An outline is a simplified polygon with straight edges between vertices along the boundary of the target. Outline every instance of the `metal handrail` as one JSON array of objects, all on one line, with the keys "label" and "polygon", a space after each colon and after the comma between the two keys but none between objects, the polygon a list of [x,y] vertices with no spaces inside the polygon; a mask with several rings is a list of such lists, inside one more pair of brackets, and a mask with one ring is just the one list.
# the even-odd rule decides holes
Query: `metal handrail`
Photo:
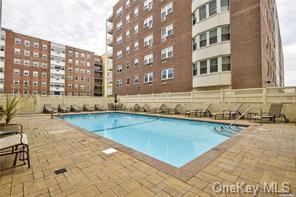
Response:
[{"label": "metal handrail", "polygon": [[264,124],[263,123],[262,116],[262,108],[254,106],[249,107],[244,113],[243,113],[235,120],[230,124],[230,126],[234,126],[232,125],[234,124],[239,120],[247,113],[252,109],[259,109],[260,111],[260,125]]}]

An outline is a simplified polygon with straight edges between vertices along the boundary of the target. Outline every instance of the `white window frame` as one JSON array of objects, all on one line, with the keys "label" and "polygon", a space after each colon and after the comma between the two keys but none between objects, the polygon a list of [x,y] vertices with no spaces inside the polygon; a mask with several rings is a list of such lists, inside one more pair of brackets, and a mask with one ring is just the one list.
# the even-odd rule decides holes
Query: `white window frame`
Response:
[{"label": "white window frame", "polygon": [[144,83],[152,83],[153,81],[153,72],[148,72],[150,73],[145,73],[144,76]]},{"label": "white window frame", "polygon": [[[162,81],[174,79],[174,68],[166,68],[168,69],[163,69],[161,73],[161,79]],[[169,76],[171,71],[172,75],[170,76]],[[165,76],[165,77],[162,76],[166,75]]]},{"label": "white window frame", "polygon": [[165,48],[161,50],[161,60],[167,59],[171,57],[173,57],[173,46],[172,46]]}]

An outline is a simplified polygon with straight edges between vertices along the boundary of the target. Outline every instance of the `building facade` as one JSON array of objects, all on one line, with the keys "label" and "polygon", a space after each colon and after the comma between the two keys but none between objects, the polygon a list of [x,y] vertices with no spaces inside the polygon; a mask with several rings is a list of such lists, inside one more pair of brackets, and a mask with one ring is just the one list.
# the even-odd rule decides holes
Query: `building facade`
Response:
[{"label": "building facade", "polygon": [[192,35],[191,12],[191,0],[164,0],[160,1],[156,0],[119,0],[113,8],[113,15],[106,21],[110,24],[107,29],[107,45],[111,48],[112,52],[113,66],[113,94],[126,95],[171,92],[192,91]]},{"label": "building facade", "polygon": [[193,47],[192,57],[193,67],[193,88],[199,90],[210,90],[228,88],[238,89],[249,88],[255,88],[271,86],[284,86],[284,66],[283,55],[276,4],[275,0],[254,0],[250,1],[228,0],[194,0],[192,4],[193,26],[192,25]]},{"label": "building facade", "polygon": [[[1,36],[0,67],[0,93],[11,94],[31,95],[35,94],[44,95],[88,96],[103,96],[104,94],[103,89],[97,89],[96,94],[94,93],[95,85],[95,69],[97,61],[100,56],[96,56],[93,52],[87,51],[72,47],[67,46],[21,34],[5,29],[1,29]],[[103,75],[103,69],[101,69],[101,75]]]}]

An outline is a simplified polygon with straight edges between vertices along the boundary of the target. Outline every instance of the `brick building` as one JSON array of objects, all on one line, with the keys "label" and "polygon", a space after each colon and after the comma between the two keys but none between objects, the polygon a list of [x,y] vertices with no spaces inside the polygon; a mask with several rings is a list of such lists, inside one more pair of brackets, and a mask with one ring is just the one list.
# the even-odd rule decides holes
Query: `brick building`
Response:
[{"label": "brick building", "polygon": [[232,0],[195,0],[191,1],[165,0],[160,1],[152,0],[120,0],[113,6],[113,14],[107,20],[107,53],[113,60],[113,94],[139,94],[169,92],[182,92],[194,90],[215,90],[223,88],[253,88],[271,86],[284,86],[284,64],[279,22],[275,0],[252,0],[248,1]]},{"label": "brick building", "polygon": [[191,5],[191,0],[161,0],[163,1],[149,0],[142,1],[136,0],[119,0],[113,8],[113,14],[108,20],[111,28],[107,28],[108,37],[107,38],[107,44],[113,48],[113,94],[126,95],[168,92],[192,91],[192,58]]},{"label": "brick building", "polygon": [[89,51],[63,45],[33,37],[20,34],[3,28],[1,32],[0,71],[0,92],[8,94],[15,94],[30,95],[34,94],[47,95],[89,96],[103,96],[103,89],[97,89],[96,94],[94,94],[95,84],[95,69],[97,61],[100,57]]},{"label": "brick building", "polygon": [[240,89],[247,88],[259,88],[269,86],[284,86],[284,65],[281,38],[276,4],[275,0],[254,0],[250,1],[228,0],[194,0],[192,5],[193,15],[193,88],[200,90],[208,90],[226,88]]}]

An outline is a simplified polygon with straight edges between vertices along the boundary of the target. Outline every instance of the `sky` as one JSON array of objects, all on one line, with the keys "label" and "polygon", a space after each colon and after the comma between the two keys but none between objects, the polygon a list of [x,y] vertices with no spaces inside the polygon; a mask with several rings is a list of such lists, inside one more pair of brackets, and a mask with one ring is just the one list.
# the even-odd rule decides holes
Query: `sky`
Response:
[{"label": "sky", "polygon": [[[92,51],[100,55],[105,53],[105,19],[112,14],[112,7],[118,0],[3,0],[2,26],[20,33],[37,37],[62,44]],[[296,11],[296,0],[277,0],[278,8],[284,50],[285,62],[285,85],[289,86],[296,85]]]}]

